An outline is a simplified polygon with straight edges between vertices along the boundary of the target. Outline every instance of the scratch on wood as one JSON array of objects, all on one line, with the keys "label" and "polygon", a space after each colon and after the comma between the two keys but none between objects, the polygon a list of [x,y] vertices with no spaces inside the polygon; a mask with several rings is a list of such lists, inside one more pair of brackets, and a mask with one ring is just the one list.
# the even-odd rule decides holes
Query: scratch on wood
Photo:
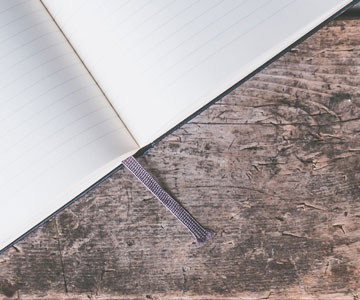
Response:
[{"label": "scratch on wood", "polygon": [[64,284],[64,289],[65,293],[68,293],[68,290],[66,278],[65,269],[62,252],[60,238],[60,234],[57,219],[57,215],[54,219],[55,228],[56,228],[57,237],[57,241],[59,253],[60,260],[62,273]]},{"label": "scratch on wood", "polygon": [[285,231],[281,233],[283,234],[281,235],[288,236],[289,236],[297,238],[307,238],[307,237],[295,234],[290,232]]}]

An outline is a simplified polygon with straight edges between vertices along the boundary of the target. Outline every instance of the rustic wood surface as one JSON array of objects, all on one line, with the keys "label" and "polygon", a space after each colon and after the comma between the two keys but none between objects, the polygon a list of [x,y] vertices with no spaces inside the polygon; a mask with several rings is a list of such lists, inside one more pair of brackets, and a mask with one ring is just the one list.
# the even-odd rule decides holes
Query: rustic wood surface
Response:
[{"label": "rustic wood surface", "polygon": [[139,160],[165,186],[203,223],[217,232],[215,241],[204,248],[196,248],[192,237],[130,173],[123,169],[5,253],[0,258],[0,299],[14,298],[23,299],[223,299],[347,299],[358,300],[360,296],[360,49],[360,19],[343,19],[335,21],[164,140]]}]

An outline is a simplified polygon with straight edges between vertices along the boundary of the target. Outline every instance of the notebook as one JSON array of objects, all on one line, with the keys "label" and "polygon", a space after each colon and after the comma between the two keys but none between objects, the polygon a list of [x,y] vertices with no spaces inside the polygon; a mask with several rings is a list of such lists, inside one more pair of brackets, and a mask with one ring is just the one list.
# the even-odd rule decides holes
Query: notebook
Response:
[{"label": "notebook", "polygon": [[348,0],[152,0],[61,0],[0,0],[0,7],[0,254],[30,231],[73,201],[119,167],[124,159],[136,153],[141,154],[169,132],[195,115],[315,31],[321,26],[357,2]]}]

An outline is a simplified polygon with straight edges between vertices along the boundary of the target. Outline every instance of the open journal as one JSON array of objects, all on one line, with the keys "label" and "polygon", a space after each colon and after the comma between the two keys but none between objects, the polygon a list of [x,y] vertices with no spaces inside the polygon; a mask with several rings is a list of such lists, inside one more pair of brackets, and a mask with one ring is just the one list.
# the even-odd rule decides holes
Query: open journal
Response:
[{"label": "open journal", "polygon": [[122,161],[155,141],[242,80],[247,78],[280,54],[323,24],[358,1],[342,0],[152,0],[120,1],[89,0],[0,0],[0,252],[117,167]]}]

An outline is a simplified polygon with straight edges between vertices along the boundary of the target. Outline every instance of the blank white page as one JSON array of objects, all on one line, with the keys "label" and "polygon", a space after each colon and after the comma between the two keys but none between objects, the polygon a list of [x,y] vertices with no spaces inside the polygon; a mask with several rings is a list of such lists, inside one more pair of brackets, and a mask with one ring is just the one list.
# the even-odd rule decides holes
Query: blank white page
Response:
[{"label": "blank white page", "polygon": [[120,164],[122,159],[138,147],[116,114],[41,3],[37,0],[0,0],[0,7],[0,184],[0,250],[50,215]]},{"label": "blank white page", "polygon": [[141,146],[148,144],[229,88],[346,5],[352,1],[348,0],[191,0],[187,1],[175,0],[106,0],[42,0],[117,110],[120,116]]}]

